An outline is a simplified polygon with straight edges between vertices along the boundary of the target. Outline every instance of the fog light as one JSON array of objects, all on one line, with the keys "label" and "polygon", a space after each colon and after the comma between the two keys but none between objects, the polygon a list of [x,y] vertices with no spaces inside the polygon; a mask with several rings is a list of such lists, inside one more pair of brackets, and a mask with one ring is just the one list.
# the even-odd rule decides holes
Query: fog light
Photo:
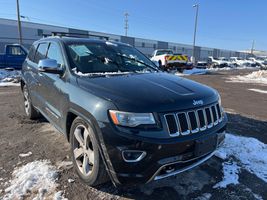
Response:
[{"label": "fog light", "polygon": [[133,150],[126,150],[122,151],[122,156],[125,162],[136,162],[140,161],[146,156],[146,152],[145,151]]}]

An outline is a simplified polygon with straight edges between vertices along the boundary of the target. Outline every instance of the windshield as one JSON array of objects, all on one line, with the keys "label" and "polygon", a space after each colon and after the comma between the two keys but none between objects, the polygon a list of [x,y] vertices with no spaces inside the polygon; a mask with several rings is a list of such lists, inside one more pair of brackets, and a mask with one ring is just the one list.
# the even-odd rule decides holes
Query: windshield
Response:
[{"label": "windshield", "polygon": [[145,56],[136,49],[130,46],[124,45],[108,42],[104,43],[94,42],[83,42],[79,43],[75,42],[75,43],[66,45],[68,50],[71,64],[72,68],[79,72],[86,74],[89,73],[103,73],[126,72],[153,72],[157,71],[156,66]]}]

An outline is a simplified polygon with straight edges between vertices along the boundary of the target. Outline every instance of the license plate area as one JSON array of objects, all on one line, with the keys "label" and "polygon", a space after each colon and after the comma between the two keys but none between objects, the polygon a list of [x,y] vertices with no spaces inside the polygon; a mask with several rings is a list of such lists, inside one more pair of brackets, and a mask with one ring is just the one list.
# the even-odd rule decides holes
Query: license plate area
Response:
[{"label": "license plate area", "polygon": [[199,157],[200,156],[213,152],[217,147],[217,135],[215,135],[208,138],[205,138],[196,140],[195,145],[195,150],[194,152],[195,156]]}]

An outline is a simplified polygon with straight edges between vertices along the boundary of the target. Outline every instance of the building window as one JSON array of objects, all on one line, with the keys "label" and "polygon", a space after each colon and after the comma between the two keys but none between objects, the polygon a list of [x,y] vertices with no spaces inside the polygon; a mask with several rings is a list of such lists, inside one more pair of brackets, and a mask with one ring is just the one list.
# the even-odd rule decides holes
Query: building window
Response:
[{"label": "building window", "polygon": [[156,49],[157,48],[155,43],[154,45],[153,43],[153,48]]},{"label": "building window", "polygon": [[176,51],[176,46],[173,46],[173,51]]},{"label": "building window", "polygon": [[37,35],[39,36],[43,36],[43,30],[41,29],[37,29]]},{"label": "building window", "polygon": [[143,41],[142,43],[142,47],[144,48],[145,47],[145,43]]},{"label": "building window", "polygon": [[185,52],[185,48],[183,46],[182,48],[182,52]]}]

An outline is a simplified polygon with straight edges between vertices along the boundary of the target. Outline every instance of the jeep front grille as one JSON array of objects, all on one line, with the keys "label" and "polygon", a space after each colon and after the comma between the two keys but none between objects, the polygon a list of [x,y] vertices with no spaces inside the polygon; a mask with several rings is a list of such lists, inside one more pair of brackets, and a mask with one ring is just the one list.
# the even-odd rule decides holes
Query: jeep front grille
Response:
[{"label": "jeep front grille", "polygon": [[188,134],[200,132],[217,125],[218,123],[222,121],[222,110],[218,103],[217,103],[210,106],[194,110],[190,110],[185,112],[171,113],[165,114],[164,116],[170,136],[188,135]]}]

